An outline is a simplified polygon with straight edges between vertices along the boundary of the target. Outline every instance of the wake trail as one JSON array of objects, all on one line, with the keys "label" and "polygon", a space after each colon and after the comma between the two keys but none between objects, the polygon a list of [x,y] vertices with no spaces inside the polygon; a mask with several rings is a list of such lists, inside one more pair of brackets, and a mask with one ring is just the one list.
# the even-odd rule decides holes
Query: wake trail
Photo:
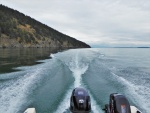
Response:
[{"label": "wake trail", "polygon": [[[88,69],[90,61],[85,61],[80,57],[83,57],[78,55],[80,54],[79,51],[77,51],[70,61],[64,62],[72,72],[72,74],[74,78],[75,79],[73,84],[69,89],[66,94],[63,100],[60,104],[57,109],[54,113],[60,113],[61,110],[62,112],[63,113],[71,113],[69,109],[70,103],[70,97],[73,89],[77,87],[81,87],[86,88],[82,82],[82,76]],[[91,98],[92,113],[103,113],[102,110],[103,109],[100,109],[96,102],[89,91],[88,91]]]},{"label": "wake trail", "polygon": [[[120,82],[126,86],[127,86],[127,90],[126,88],[127,92],[126,90],[127,95],[132,95],[130,96],[129,97],[129,98],[140,106],[141,104],[139,103],[142,103],[142,108],[144,108],[144,110],[148,113],[149,111],[148,107],[149,108],[150,107],[149,104],[146,103],[149,103],[147,99],[144,97],[142,96],[145,94],[146,95],[149,95],[150,91],[150,89],[146,87],[142,86],[135,85],[124,78],[119,76],[112,72],[113,77],[118,81]],[[146,90],[144,93],[144,94],[142,93],[144,92],[140,92],[140,88],[141,89],[143,90],[141,91]],[[146,93],[147,90],[147,94]]]},{"label": "wake trail", "polygon": [[[24,103],[30,103],[30,101],[26,102],[27,95],[31,92],[29,91],[31,84],[33,84],[32,80],[34,80],[40,71],[40,69],[36,69],[36,71],[32,73],[26,73],[26,74],[22,76],[17,78],[17,80],[13,81],[13,80],[9,82],[6,85],[5,83],[3,87],[0,91],[0,111],[4,113],[18,113],[21,107],[22,109],[22,106],[25,106]],[[18,76],[24,74],[24,72],[17,72]],[[11,73],[7,75],[12,75]],[[15,72],[14,74],[16,74]]]}]

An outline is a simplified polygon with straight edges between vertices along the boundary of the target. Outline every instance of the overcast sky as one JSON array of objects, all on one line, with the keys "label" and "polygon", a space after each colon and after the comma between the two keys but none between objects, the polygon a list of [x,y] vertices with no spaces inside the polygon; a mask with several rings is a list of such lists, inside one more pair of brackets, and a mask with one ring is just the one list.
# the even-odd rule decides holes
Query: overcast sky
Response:
[{"label": "overcast sky", "polygon": [[85,42],[93,47],[110,46],[112,47],[117,46],[150,46],[150,0],[0,0],[0,4],[4,5],[17,10],[55,29],[63,33],[73,37],[84,42]]}]

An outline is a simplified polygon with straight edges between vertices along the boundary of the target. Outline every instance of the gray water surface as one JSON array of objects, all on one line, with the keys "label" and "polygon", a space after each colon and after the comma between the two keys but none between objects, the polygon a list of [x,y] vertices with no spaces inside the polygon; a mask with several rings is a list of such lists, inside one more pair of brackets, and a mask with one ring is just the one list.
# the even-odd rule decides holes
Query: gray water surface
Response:
[{"label": "gray water surface", "polygon": [[36,62],[36,61],[44,59],[48,59],[50,54],[51,53],[55,53],[61,50],[58,48],[4,48],[6,49],[0,48],[0,73],[7,73],[15,71],[17,71],[17,70],[13,68],[21,66],[27,66],[34,65],[39,63],[41,62]]},{"label": "gray water surface", "polygon": [[103,109],[105,104],[109,102],[109,95],[116,92],[123,94],[129,99],[130,104],[137,106],[144,113],[150,113],[150,53],[150,49],[140,48],[101,48],[99,49],[93,48],[89,49],[72,49],[54,54],[51,54],[52,59],[48,59],[40,61],[45,63],[43,63],[30,66],[23,66],[14,68],[22,71],[18,71],[9,73],[4,73],[0,74],[0,113],[22,113],[26,108],[31,107],[35,107],[38,113],[69,113],[70,96],[72,91],[74,87],[83,87],[87,89],[91,97],[92,113],[103,113],[102,109]]}]

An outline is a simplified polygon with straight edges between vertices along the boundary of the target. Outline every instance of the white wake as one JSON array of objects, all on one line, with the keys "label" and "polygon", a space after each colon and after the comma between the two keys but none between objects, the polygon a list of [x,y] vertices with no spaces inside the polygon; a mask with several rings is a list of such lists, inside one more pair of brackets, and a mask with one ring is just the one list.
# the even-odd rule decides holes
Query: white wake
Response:
[{"label": "white wake", "polygon": [[[74,50],[72,51],[70,50],[68,54],[67,53],[69,51],[65,52],[66,56],[65,54],[65,57],[63,56],[64,54],[63,52],[63,55],[58,56],[56,54],[57,59],[61,60],[66,65],[67,65],[72,72],[72,74],[74,78],[75,79],[73,84],[67,92],[63,100],[60,104],[55,112],[56,113],[60,113],[60,110],[62,113],[66,113],[70,112],[69,108],[70,102],[70,97],[73,89],[77,87],[81,87],[85,88],[84,84],[82,84],[82,77],[86,72],[88,69],[90,62],[96,57],[98,56],[94,56],[96,55],[92,53],[92,50],[90,55],[89,53],[91,52],[85,52],[84,54],[84,51],[78,50]],[[88,91],[91,98],[91,100],[92,112],[97,113],[103,113],[101,109],[99,107],[89,91]],[[69,53],[72,52],[74,53]],[[70,56],[71,55],[73,56]]]}]

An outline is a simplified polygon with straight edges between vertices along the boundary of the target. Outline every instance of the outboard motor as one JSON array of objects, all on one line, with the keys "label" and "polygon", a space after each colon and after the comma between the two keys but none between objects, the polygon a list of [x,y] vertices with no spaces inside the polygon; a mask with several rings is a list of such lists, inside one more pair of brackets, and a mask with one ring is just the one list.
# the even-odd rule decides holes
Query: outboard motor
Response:
[{"label": "outboard motor", "polygon": [[85,113],[89,113],[91,110],[91,106],[90,97],[88,93],[85,89],[81,88],[75,88],[72,92],[72,94],[70,100],[70,111],[74,113],[81,113],[79,112]]},{"label": "outboard motor", "polygon": [[109,104],[106,104],[105,106],[105,110],[104,108],[105,112],[106,113],[131,113],[130,105],[128,101],[125,96],[117,93],[112,93],[114,94],[110,94],[110,97]]}]

